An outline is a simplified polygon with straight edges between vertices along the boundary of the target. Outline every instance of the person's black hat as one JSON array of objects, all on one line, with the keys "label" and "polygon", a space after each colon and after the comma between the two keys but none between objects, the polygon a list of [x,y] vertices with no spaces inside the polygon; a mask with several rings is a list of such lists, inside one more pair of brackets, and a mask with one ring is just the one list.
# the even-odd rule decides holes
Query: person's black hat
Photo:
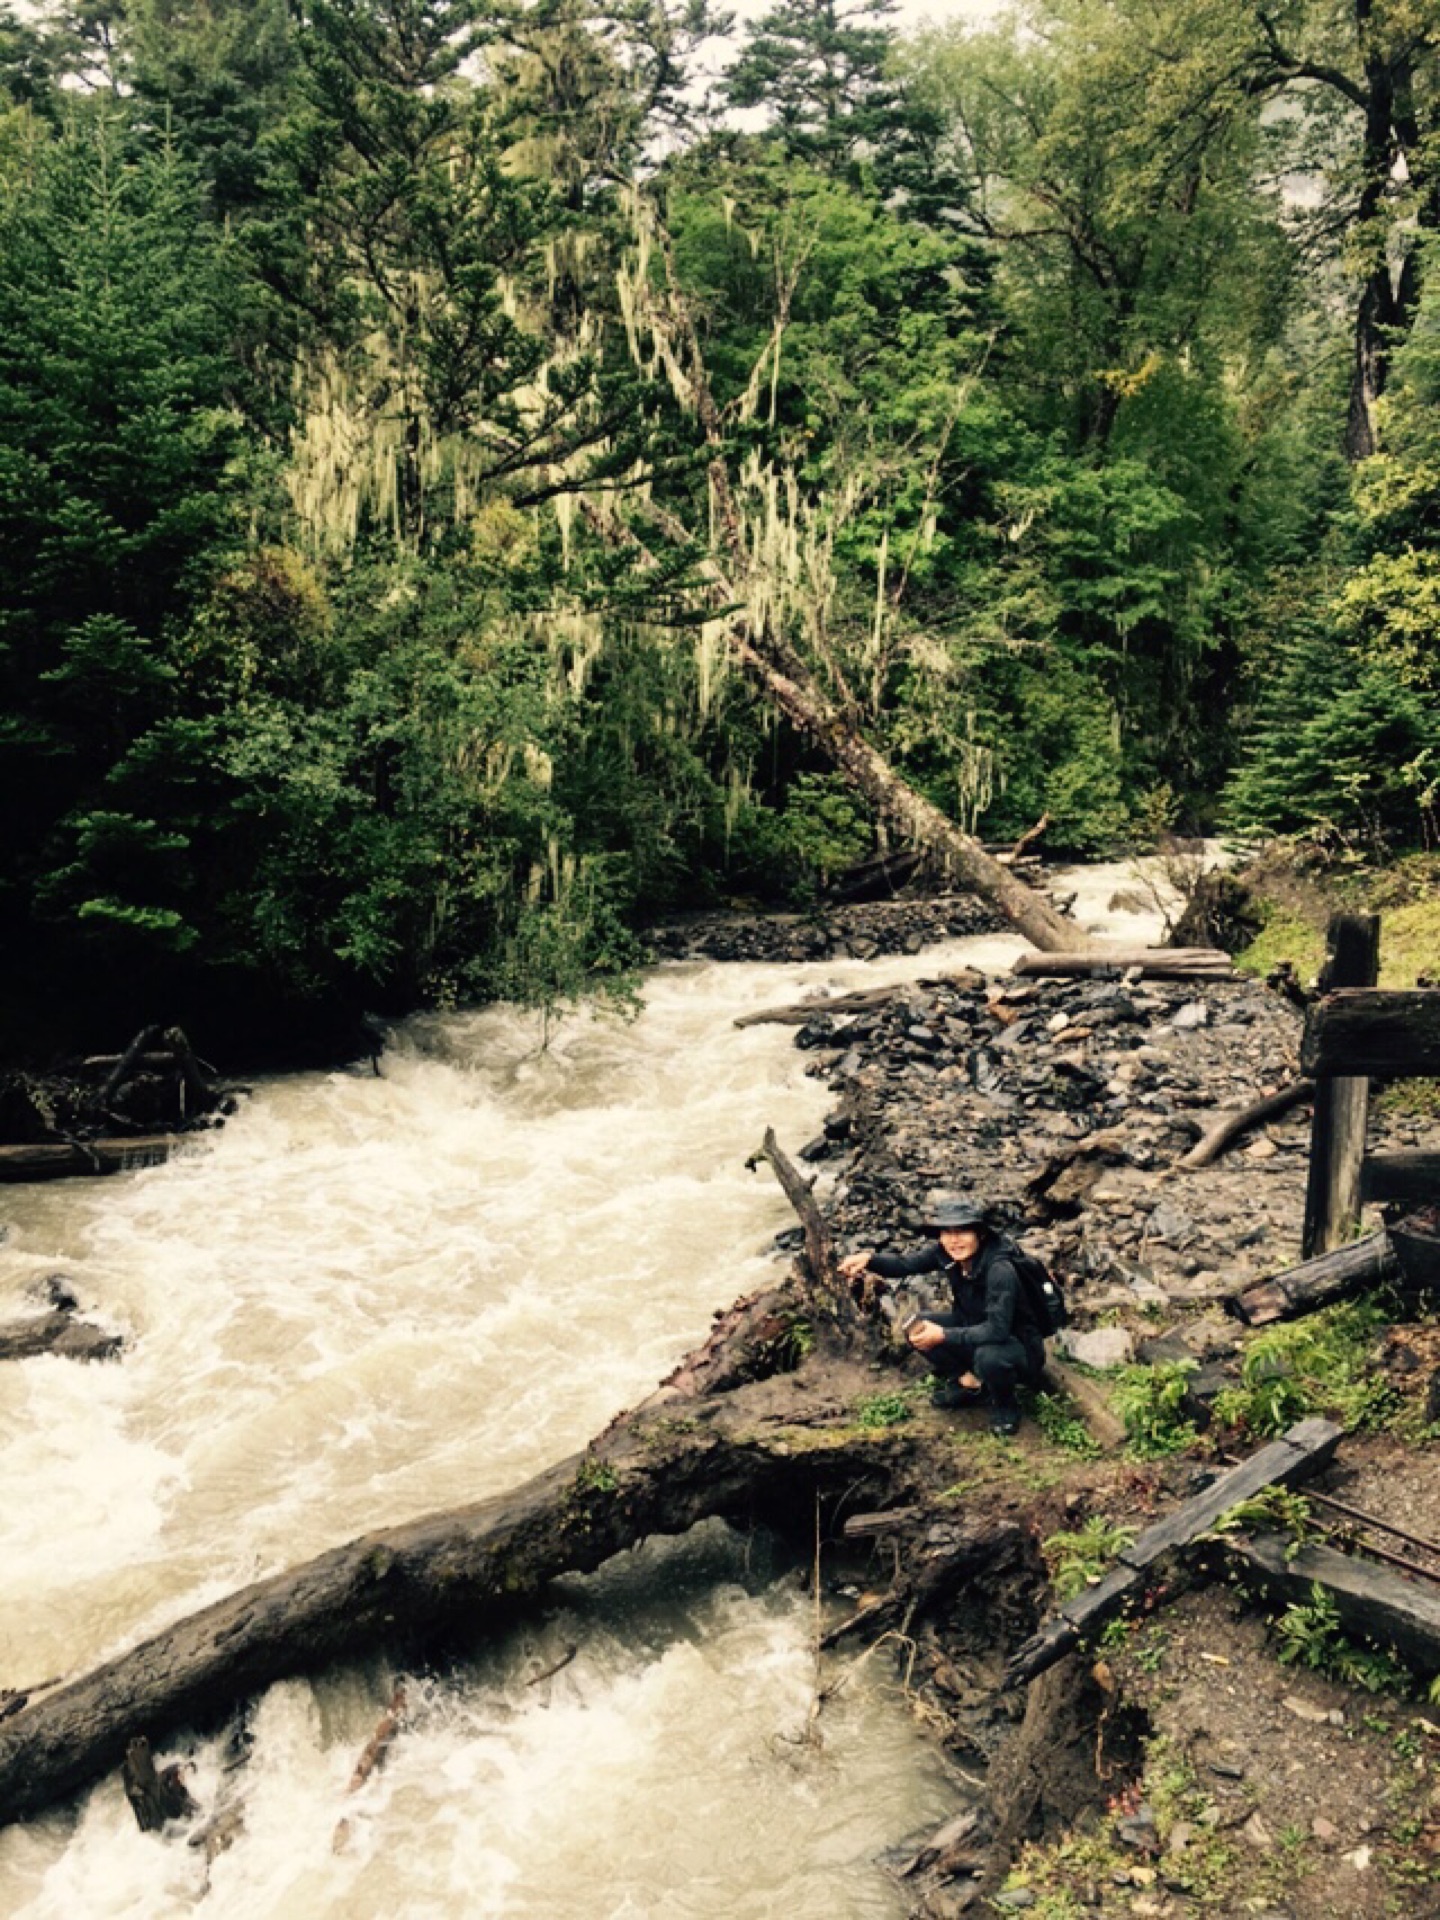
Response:
[{"label": "person's black hat", "polygon": [[988,1223],[984,1209],[975,1201],[962,1197],[952,1197],[934,1202],[929,1208],[921,1230],[934,1236],[941,1230],[971,1228],[987,1229]]}]

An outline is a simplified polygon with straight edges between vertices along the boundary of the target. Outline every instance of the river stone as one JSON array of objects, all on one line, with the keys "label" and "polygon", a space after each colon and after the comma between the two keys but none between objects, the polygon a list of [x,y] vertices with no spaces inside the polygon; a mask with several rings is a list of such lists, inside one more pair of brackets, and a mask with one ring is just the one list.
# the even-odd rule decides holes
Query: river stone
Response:
[{"label": "river stone", "polygon": [[1150,1214],[1147,1228],[1148,1236],[1179,1248],[1195,1237],[1196,1225],[1192,1218],[1168,1200],[1162,1200]]},{"label": "river stone", "polygon": [[1134,1340],[1129,1331],[1119,1326],[1082,1331],[1071,1328],[1063,1329],[1056,1337],[1056,1348],[1062,1355],[1085,1365],[1101,1369],[1114,1368],[1130,1364],[1134,1358]]},{"label": "river stone", "polygon": [[1170,1023],[1173,1028],[1179,1031],[1193,1030],[1205,1026],[1209,1019],[1209,1009],[1207,1003],[1198,1000],[1186,1003],[1172,1015]]}]

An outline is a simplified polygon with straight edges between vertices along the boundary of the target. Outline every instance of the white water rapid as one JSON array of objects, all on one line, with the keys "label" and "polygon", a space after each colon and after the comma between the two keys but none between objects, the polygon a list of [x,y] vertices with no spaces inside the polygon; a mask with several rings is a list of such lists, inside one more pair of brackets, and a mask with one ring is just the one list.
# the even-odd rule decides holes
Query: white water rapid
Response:
[{"label": "white water rapid", "polygon": [[[123,1359],[89,1367],[46,1356],[0,1368],[0,1688],[83,1670],[206,1601],[372,1528],[504,1490],[574,1450],[652,1387],[705,1332],[712,1312],[768,1276],[768,1238],[792,1219],[771,1177],[743,1166],[768,1122],[792,1150],[815,1132],[830,1099],[783,1027],[733,1028],[735,1015],[824,988],[841,991],[970,964],[1003,968],[1021,943],[987,938],[875,963],[665,966],[647,978],[637,1021],[577,1016],[541,1052],[535,1018],[504,1008],[407,1022],[382,1066],[264,1083],[233,1120],[163,1168],[0,1192],[0,1320],[26,1310],[26,1285],[59,1269],[128,1339]],[[479,1654],[460,1680],[423,1684],[386,1768],[350,1799],[344,1787],[390,1690],[380,1663],[273,1688],[258,1705],[244,1769],[245,1831],[212,1865],[184,1844],[140,1834],[114,1777],[66,1811],[0,1833],[0,1915],[39,1920],[138,1920],[196,1912],[204,1920],[507,1916],[536,1920],[822,1920],[900,1915],[905,1905],[876,1856],[953,1811],[958,1791],[875,1660],[826,1712],[824,1747],[800,1745],[812,1686],[811,1611],[792,1584],[772,1585],[732,1534],[708,1526],[684,1543],[655,1543],[568,1590],[564,1612]],[[1130,869],[1086,870],[1078,918],[1093,926]],[[208,1804],[220,1780],[220,1740],[196,1752],[196,1797]],[[550,1681],[524,1684],[575,1643],[580,1654]],[[1154,938],[1155,922],[1125,915],[1124,939]]]}]

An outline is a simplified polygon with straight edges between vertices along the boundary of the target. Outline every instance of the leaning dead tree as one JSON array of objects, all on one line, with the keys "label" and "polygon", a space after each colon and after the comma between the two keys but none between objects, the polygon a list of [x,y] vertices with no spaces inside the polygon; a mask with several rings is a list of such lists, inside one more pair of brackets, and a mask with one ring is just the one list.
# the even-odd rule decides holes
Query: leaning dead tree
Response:
[{"label": "leaning dead tree", "polygon": [[643,568],[659,566],[651,542],[702,553],[702,606],[712,610],[728,656],[768,703],[817,746],[901,842],[922,852],[941,873],[991,902],[1028,940],[1041,949],[1083,948],[1085,938],[1058,911],[903,778],[865,735],[860,708],[834,650],[821,641],[807,659],[793,637],[825,601],[823,540],[807,537],[807,509],[796,493],[793,477],[752,456],[737,468],[732,442],[734,427],[754,418],[761,394],[775,374],[804,257],[778,270],[774,327],[743,393],[725,409],[717,401],[690,299],[680,280],[668,234],[648,193],[637,189],[633,196],[637,257],[620,278],[620,298],[632,352],[644,370],[665,381],[695,432],[707,471],[709,526],[702,538],[641,486],[618,505],[588,496],[581,501],[585,520],[601,537],[628,548]]}]

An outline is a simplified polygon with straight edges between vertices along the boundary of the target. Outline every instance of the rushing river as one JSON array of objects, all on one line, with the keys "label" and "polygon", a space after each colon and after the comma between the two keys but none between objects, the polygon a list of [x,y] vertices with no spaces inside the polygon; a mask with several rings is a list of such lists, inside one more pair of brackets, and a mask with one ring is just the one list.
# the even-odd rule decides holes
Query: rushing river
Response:
[{"label": "rushing river", "polygon": [[[766,1123],[793,1149],[816,1131],[830,1098],[782,1027],[733,1028],[735,1015],[823,988],[840,991],[969,964],[1002,968],[1020,943],[990,938],[872,963],[666,966],[647,978],[638,1020],[577,1016],[540,1048],[537,1020],[508,1008],[409,1021],[382,1066],[261,1084],[234,1119],[164,1167],[108,1179],[0,1191],[0,1319],[26,1309],[26,1286],[58,1269],[128,1340],[119,1363],[85,1366],[46,1357],[0,1368],[0,1688],[80,1671],[209,1600],[360,1533],[506,1489],[582,1445],[704,1335],[711,1313],[773,1272],[769,1238],[792,1219],[770,1175],[744,1169]],[[811,1604],[719,1526],[624,1557],[453,1678],[412,1688],[411,1717],[385,1768],[352,1798],[345,1785],[390,1691],[381,1663],[275,1687],[259,1702],[242,1771],[245,1831],[213,1864],[181,1843],[140,1834],[114,1777],[68,1812],[0,1832],[0,1916],[109,1917],[526,1916],[531,1920],[671,1920],[689,1916],[892,1917],[906,1906],[876,1856],[954,1810],[957,1790],[876,1660],[826,1710],[823,1745],[803,1741],[813,1679]],[[196,1797],[214,1800],[223,1761],[218,1736],[196,1752]],[[1121,868],[1084,874],[1084,922],[1127,880]],[[550,1679],[526,1684],[577,1644],[579,1654]],[[1153,924],[1126,916],[1126,938],[1149,938]]]}]

